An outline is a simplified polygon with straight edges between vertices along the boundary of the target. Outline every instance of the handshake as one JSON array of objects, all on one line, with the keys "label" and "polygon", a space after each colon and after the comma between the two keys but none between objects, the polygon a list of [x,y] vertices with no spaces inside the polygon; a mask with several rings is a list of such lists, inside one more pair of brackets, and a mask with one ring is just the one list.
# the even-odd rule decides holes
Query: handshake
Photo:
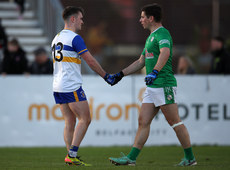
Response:
[{"label": "handshake", "polygon": [[[104,80],[109,84],[112,86],[116,84],[124,77],[124,73],[122,71],[118,73],[113,75],[106,73],[105,77],[104,75]],[[157,77],[158,75],[158,71],[154,69],[151,73],[148,74],[145,78],[146,85],[153,85],[154,81]]]},{"label": "handshake", "polygon": [[109,84],[112,86],[118,83],[124,76],[123,72],[122,71],[118,73],[113,75],[106,73],[105,77],[104,75],[104,80]]}]

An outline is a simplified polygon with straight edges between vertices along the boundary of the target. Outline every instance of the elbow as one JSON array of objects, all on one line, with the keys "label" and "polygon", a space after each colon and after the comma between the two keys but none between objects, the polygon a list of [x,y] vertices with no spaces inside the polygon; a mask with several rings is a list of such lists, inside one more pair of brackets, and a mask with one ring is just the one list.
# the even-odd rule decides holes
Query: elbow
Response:
[{"label": "elbow", "polygon": [[138,64],[140,68],[143,68],[145,65],[145,61],[141,60],[139,60]]}]

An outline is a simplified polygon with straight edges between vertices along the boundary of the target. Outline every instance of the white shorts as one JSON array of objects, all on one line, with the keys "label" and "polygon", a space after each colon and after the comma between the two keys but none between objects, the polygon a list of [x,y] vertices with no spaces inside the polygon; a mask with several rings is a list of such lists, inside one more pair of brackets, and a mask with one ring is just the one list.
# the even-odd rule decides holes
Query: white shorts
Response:
[{"label": "white shorts", "polygon": [[153,88],[147,87],[144,94],[142,103],[152,103],[157,107],[162,105],[176,103],[176,93],[177,87],[169,87],[157,88]]}]

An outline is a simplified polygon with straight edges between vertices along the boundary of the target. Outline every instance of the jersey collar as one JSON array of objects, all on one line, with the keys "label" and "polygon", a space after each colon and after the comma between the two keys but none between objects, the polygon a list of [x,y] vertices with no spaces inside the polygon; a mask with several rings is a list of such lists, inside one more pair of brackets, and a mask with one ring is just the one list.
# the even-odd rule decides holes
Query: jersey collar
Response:
[{"label": "jersey collar", "polygon": [[151,32],[151,34],[155,32],[161,28],[163,28],[163,26],[158,27],[156,30],[155,30]]}]

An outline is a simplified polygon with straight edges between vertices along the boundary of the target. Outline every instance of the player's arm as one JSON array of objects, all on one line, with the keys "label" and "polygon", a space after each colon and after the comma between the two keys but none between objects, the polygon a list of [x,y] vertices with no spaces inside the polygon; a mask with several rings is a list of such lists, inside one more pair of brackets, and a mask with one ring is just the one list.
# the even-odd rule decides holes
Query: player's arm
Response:
[{"label": "player's arm", "polygon": [[144,55],[141,55],[139,59],[134,62],[126,68],[122,70],[123,74],[124,74],[124,76],[132,74],[143,68],[145,65],[145,59]]},{"label": "player's arm", "polygon": [[78,54],[79,55],[84,59],[91,69],[101,76],[108,84],[113,85],[115,80],[111,75],[105,72],[101,66],[97,61],[90,53],[86,47],[84,42],[82,38],[79,35],[75,36],[75,37],[72,42],[72,45],[74,49]]},{"label": "player's arm", "polygon": [[154,68],[154,70],[157,70],[158,72],[164,67],[168,60],[170,55],[170,49],[168,47],[164,47],[160,49],[160,54],[157,62]]},{"label": "player's arm", "polygon": [[145,78],[146,85],[153,85],[154,81],[157,77],[159,72],[160,72],[167,62],[169,58],[170,54],[170,39],[171,39],[169,34],[167,33],[165,34],[160,34],[157,39],[159,45],[160,53],[156,64],[153,69],[151,73],[148,74]]},{"label": "player's arm", "polygon": [[154,81],[157,77],[158,76],[158,72],[164,67],[168,60],[170,55],[170,49],[167,47],[163,47],[160,49],[160,53],[156,64],[152,72],[148,74],[145,78],[146,85],[152,85]]},{"label": "player's arm", "polygon": [[112,85],[114,85],[120,81],[124,76],[132,74],[141,69],[145,66],[145,58],[143,54],[141,54],[140,58],[124,69],[118,73],[112,76],[115,78],[114,84]]},{"label": "player's arm", "polygon": [[94,57],[91,55],[89,51],[85,52],[80,56],[84,59],[91,69],[101,76],[108,84],[113,85],[114,85],[115,79],[113,76],[105,72],[104,70]]},{"label": "player's arm", "polygon": [[106,73],[101,66],[97,61],[91,54],[88,50],[87,52],[83,53],[81,56],[86,62],[89,66],[89,67],[103,78],[105,78],[103,77],[107,74]]}]

